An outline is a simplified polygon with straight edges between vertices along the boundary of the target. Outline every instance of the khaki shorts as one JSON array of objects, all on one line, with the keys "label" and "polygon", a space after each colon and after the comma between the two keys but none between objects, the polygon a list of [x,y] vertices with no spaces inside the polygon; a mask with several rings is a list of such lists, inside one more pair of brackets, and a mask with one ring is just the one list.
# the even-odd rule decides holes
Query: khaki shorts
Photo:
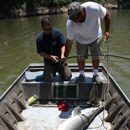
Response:
[{"label": "khaki shorts", "polygon": [[77,55],[80,57],[77,57],[77,60],[81,60],[89,58],[88,57],[88,48],[90,48],[91,56],[92,54],[92,59],[99,59],[99,55],[101,54],[101,47],[100,49],[101,44],[102,36],[93,42],[89,44],[82,44],[76,41]]}]

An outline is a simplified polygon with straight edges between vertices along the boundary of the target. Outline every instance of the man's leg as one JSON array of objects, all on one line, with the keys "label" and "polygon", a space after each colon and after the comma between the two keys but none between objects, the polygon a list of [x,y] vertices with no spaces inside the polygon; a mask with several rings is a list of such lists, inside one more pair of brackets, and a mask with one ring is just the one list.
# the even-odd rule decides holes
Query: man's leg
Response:
[{"label": "man's leg", "polygon": [[79,60],[77,61],[78,63],[79,71],[80,71],[84,70],[85,62],[84,58],[83,60]]},{"label": "man's leg", "polygon": [[[77,57],[77,61],[79,69],[80,74],[78,78],[76,79],[75,83],[84,82],[85,80],[84,68],[85,64],[85,59],[86,59],[89,57],[87,56],[88,52],[88,45],[81,44],[76,41],[77,55],[80,55],[81,57]],[[85,57],[83,57],[81,56],[85,55]]]},{"label": "man's leg", "polygon": [[100,60],[98,59],[93,59],[92,62],[94,70],[94,76],[98,75],[98,71],[99,65]]},{"label": "man's leg", "polygon": [[85,64],[85,59],[81,60],[77,60],[78,65],[80,74],[78,78],[76,79],[75,83],[77,84],[81,82],[84,82],[85,80],[84,68]]},{"label": "man's leg", "polygon": [[92,56],[93,54],[92,58],[93,60],[92,61],[94,74],[93,77],[93,81],[98,83],[99,84],[103,83],[102,82],[100,78],[99,79],[98,71],[99,65],[100,59],[99,61],[99,56],[101,53],[100,44],[101,46],[101,41],[102,37],[101,37],[95,41],[94,42],[90,44],[90,49]]},{"label": "man's leg", "polygon": [[56,74],[55,67],[53,64],[45,62],[44,65],[45,63],[44,71],[43,75],[44,81],[48,82],[52,82]]},{"label": "man's leg", "polygon": [[84,73],[85,60],[83,59],[84,60],[79,60],[77,61],[79,69],[80,75],[85,76]]},{"label": "man's leg", "polygon": [[93,59],[92,61],[93,67],[94,69],[98,69],[100,60],[98,59]]}]

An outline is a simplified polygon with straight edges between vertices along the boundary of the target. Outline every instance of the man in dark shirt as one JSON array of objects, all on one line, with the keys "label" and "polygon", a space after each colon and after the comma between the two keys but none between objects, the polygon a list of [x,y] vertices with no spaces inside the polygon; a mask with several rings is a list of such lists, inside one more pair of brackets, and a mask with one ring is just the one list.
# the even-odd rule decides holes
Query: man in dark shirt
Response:
[{"label": "man in dark shirt", "polygon": [[56,72],[60,72],[59,73],[63,80],[67,81],[70,80],[70,79],[72,75],[70,70],[68,66],[66,66],[64,67],[61,62],[63,62],[65,57],[64,55],[65,51],[65,39],[63,34],[59,29],[53,28],[52,27],[53,24],[50,18],[49,17],[45,17],[41,20],[41,24],[43,31],[38,34],[36,42],[37,48],[37,52],[38,52],[40,56],[44,58],[44,63],[45,67],[43,76],[45,81],[48,82],[52,82],[56,74]]}]

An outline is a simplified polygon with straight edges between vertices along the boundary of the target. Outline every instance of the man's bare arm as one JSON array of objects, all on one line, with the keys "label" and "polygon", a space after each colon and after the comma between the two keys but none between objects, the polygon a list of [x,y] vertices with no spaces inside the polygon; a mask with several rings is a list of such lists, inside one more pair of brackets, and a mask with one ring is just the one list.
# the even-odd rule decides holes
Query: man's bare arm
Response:
[{"label": "man's bare arm", "polygon": [[71,49],[72,48],[73,40],[66,39],[68,40],[66,40],[65,53],[65,57],[68,57]]},{"label": "man's bare arm", "polygon": [[107,9],[106,16],[104,17],[105,27],[105,33],[104,34],[106,39],[110,38],[109,37],[109,33],[110,21],[110,13]]}]

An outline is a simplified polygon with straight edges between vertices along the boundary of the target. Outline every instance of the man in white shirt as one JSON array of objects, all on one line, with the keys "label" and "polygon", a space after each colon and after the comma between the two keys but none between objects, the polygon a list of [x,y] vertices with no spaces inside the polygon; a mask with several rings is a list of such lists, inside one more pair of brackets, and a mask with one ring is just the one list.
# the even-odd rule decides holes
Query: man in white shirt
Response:
[{"label": "man in white shirt", "polygon": [[84,73],[85,59],[89,58],[88,57],[88,47],[90,47],[90,51],[92,56],[92,62],[94,71],[93,80],[95,82],[97,82],[97,84],[101,84],[102,82],[98,74],[98,70],[100,59],[99,61],[99,56],[101,53],[100,47],[102,36],[101,24],[100,19],[104,19],[105,27],[105,29],[104,38],[108,39],[109,37],[109,32],[110,18],[110,14],[108,10],[99,4],[94,2],[86,2],[81,5],[77,2],[72,2],[68,7],[68,15],[69,19],[66,24],[67,30],[66,50],[65,53],[66,57],[68,57],[73,43],[74,36],[76,36],[76,41],[77,55],[79,55],[82,57],[78,57],[77,60],[79,68],[80,74],[76,81],[76,83],[83,82],[85,81],[85,75]]}]

